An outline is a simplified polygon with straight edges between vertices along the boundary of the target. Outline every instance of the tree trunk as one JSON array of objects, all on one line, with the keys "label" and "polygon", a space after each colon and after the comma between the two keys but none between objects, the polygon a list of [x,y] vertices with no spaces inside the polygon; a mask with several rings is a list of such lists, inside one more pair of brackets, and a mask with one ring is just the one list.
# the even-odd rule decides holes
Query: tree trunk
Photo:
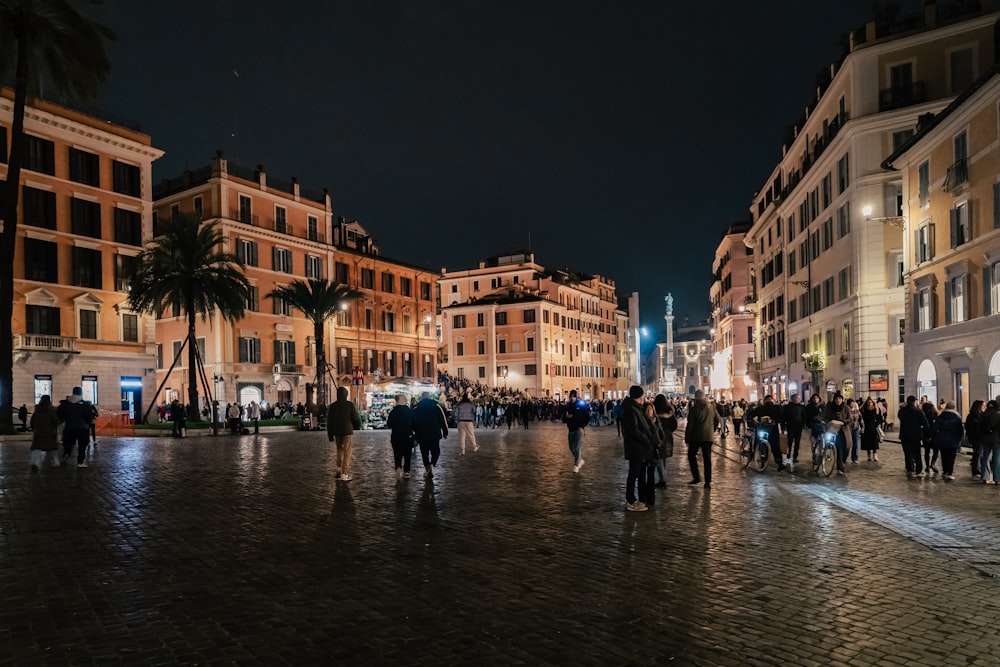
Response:
[{"label": "tree trunk", "polygon": [[327,395],[326,367],[327,361],[326,362],[324,322],[314,323],[314,337],[316,344],[316,361],[317,367],[316,371],[317,387],[317,410],[324,410],[330,401]]},{"label": "tree trunk", "polygon": [[198,354],[197,348],[197,342],[195,330],[195,314],[190,310],[188,310],[188,357],[189,375],[188,398],[188,419],[191,421],[199,421],[201,418],[198,406],[198,376],[196,355]]},{"label": "tree trunk", "polygon": [[0,218],[4,228],[0,236],[0,434],[13,434],[13,330],[14,258],[17,227],[17,213],[20,190],[19,184],[24,152],[24,118],[27,94],[28,70],[26,53],[28,48],[24,35],[17,38],[18,48],[15,75],[15,92],[7,178],[0,190]]}]

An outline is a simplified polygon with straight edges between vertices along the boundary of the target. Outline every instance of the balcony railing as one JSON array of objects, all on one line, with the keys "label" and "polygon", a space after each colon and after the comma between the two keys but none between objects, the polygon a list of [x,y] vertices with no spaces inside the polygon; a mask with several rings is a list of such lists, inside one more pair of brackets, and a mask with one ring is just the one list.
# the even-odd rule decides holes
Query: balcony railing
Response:
[{"label": "balcony railing", "polygon": [[947,168],[945,180],[943,186],[944,192],[953,192],[962,185],[968,182],[968,158],[961,158]]},{"label": "balcony railing", "polygon": [[15,334],[13,346],[15,350],[49,351],[56,352],[76,352],[76,338],[53,335],[35,334]]},{"label": "balcony railing", "polygon": [[905,107],[924,102],[926,99],[926,89],[924,81],[914,81],[908,83],[891,87],[891,88],[880,90],[879,103],[880,111],[886,111]]},{"label": "balcony railing", "polygon": [[275,364],[273,368],[273,374],[290,375],[304,375],[303,366],[298,364]]}]

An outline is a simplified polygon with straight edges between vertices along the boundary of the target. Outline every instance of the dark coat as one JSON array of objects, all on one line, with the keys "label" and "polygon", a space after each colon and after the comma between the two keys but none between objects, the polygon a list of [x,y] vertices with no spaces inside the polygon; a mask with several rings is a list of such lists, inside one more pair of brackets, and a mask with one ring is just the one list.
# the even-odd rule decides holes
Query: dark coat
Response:
[{"label": "dark coat", "polygon": [[390,412],[387,418],[386,425],[391,431],[390,436],[390,442],[394,445],[403,445],[412,444],[412,440],[415,420],[413,411],[407,406],[403,405],[396,405]]},{"label": "dark coat", "polygon": [[352,402],[348,400],[349,392],[346,387],[337,387],[337,400],[329,405],[327,413],[327,425],[328,441],[333,441],[335,436],[352,435],[355,429],[361,429],[360,415]]},{"label": "dark coat", "polygon": [[946,410],[936,416],[933,428],[933,440],[934,446],[940,449],[958,449],[960,445],[964,431],[963,423],[960,415],[953,410]]},{"label": "dark coat", "polygon": [[655,449],[659,443],[659,437],[656,429],[646,416],[643,407],[634,399],[630,397],[623,401],[622,427],[624,446],[624,458],[630,461],[651,461],[655,459]]},{"label": "dark coat", "polygon": [[38,404],[31,416],[30,423],[33,431],[31,449],[34,450],[53,451],[59,448],[58,436],[58,426],[61,422],[56,408],[49,402],[45,408]]},{"label": "dark coat", "polygon": [[898,413],[899,425],[899,437],[901,441],[920,442],[930,434],[930,426],[922,410],[913,405],[907,405],[901,407]]},{"label": "dark coat", "polygon": [[806,406],[801,403],[789,403],[783,407],[783,422],[787,428],[796,429],[800,429],[804,426],[806,418]]},{"label": "dark coat", "polygon": [[414,416],[414,431],[418,442],[425,443],[437,442],[448,435],[447,419],[441,406],[434,399],[426,398],[419,401],[417,405],[413,410]]},{"label": "dark coat", "polygon": [[867,410],[861,409],[861,419],[862,429],[860,445],[861,449],[867,451],[874,451],[879,449],[879,444],[878,427],[882,421],[881,416],[877,410]]}]

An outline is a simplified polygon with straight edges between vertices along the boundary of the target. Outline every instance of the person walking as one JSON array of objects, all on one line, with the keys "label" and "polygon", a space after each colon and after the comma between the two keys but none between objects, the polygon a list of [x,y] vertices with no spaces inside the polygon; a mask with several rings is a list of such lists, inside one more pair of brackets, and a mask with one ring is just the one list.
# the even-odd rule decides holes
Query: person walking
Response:
[{"label": "person walking", "polygon": [[430,398],[430,393],[426,391],[421,394],[421,399],[413,410],[414,414],[414,431],[421,453],[422,460],[425,466],[425,478],[433,479],[435,466],[440,456],[440,439],[447,439],[448,431],[447,420],[443,410],[437,402]]},{"label": "person walking", "polygon": [[231,434],[236,435],[240,435],[242,429],[241,414],[239,405],[235,403],[227,404],[227,417],[229,424]]},{"label": "person walking", "polygon": [[881,439],[879,429],[883,421],[881,414],[875,402],[872,398],[867,398],[861,410],[861,425],[860,448],[867,453],[867,462],[878,461],[877,455]]},{"label": "person walking", "polygon": [[981,445],[983,453],[981,464],[981,473],[987,484],[1000,484],[1000,411],[996,400],[989,400],[986,405],[986,409],[979,421]]},{"label": "person walking", "polygon": [[901,407],[897,415],[899,423],[898,431],[901,445],[904,453],[905,465],[908,479],[918,478],[922,475],[921,445],[930,432],[930,427],[924,414],[921,409],[917,407],[917,398],[911,395],[906,398],[905,406]]},{"label": "person walking", "polygon": [[412,410],[408,407],[406,397],[399,394],[396,398],[396,404],[390,412],[387,418],[386,425],[390,430],[390,442],[393,452],[395,473],[397,480],[410,478],[412,452],[414,444],[414,415]]},{"label": "person walking", "polygon": [[693,479],[688,483],[692,485],[701,483],[701,475],[699,474],[697,457],[700,450],[703,459],[705,488],[711,488],[711,450],[713,435],[718,428],[719,420],[714,408],[705,398],[703,390],[697,390],[693,401],[689,407],[685,435],[685,441],[688,447],[687,456]]},{"label": "person walking", "polygon": [[772,455],[779,472],[791,467],[791,458],[781,452],[779,425],[782,421],[783,412],[781,406],[775,403],[772,395],[768,394],[764,398],[762,404],[751,411],[750,416],[760,424],[759,428],[767,431]]},{"label": "person walking", "polygon": [[932,429],[934,446],[940,453],[942,468],[942,476],[945,481],[954,481],[954,464],[964,432],[964,427],[962,418],[956,410],[953,402],[945,401],[944,410],[938,414]]},{"label": "person walking", "polygon": [[[26,404],[22,404],[18,410],[18,417],[21,424],[19,431],[24,432],[28,429],[28,410]],[[51,398],[49,402],[51,405]]]},{"label": "person walking", "polygon": [[578,400],[577,390],[570,390],[569,399],[563,407],[562,414],[562,420],[568,427],[568,447],[574,459],[573,473],[578,473],[585,463],[582,457],[582,440],[583,430],[589,422],[589,409],[585,402]]},{"label": "person walking", "polygon": [[659,447],[659,456],[656,468],[659,474],[659,482],[655,482],[657,487],[666,487],[665,474],[666,459],[673,456],[673,436],[678,426],[674,409],[664,394],[658,394],[654,399],[653,405],[654,413],[661,431],[661,441]]},{"label": "person walking", "polygon": [[475,407],[468,394],[464,394],[454,411],[454,415],[458,428],[460,455],[465,455],[466,451],[466,441],[470,442],[475,453],[480,449],[476,439],[475,430]]},{"label": "person walking", "polygon": [[87,468],[86,458],[90,435],[90,423],[93,414],[90,403],[82,399],[82,387],[74,387],[71,395],[61,402],[56,410],[60,419],[65,425],[63,431],[63,446],[64,450],[62,464],[65,465],[68,460],[75,444],[77,448],[77,468]]},{"label": "person walking", "polygon": [[932,401],[925,401],[920,405],[928,424],[929,430],[923,440],[924,466],[925,475],[930,476],[939,472],[936,466],[939,456],[939,452],[937,447],[934,443],[933,433],[934,423],[938,415],[938,410]]},{"label": "person walking", "polygon": [[824,420],[829,425],[831,421],[838,421],[843,422],[836,432],[837,466],[838,475],[846,474],[845,465],[853,445],[853,435],[850,425],[850,411],[841,392],[837,390],[833,399],[826,407],[824,414]]},{"label": "person walking", "polygon": [[805,406],[801,401],[799,394],[792,394],[789,403],[783,407],[782,418],[785,431],[787,435],[788,447],[788,455],[793,463],[798,462],[799,458],[801,435],[805,425]]},{"label": "person walking", "polygon": [[351,466],[352,443],[354,429],[361,429],[361,421],[359,413],[354,405],[349,399],[349,391],[347,387],[339,386],[336,393],[336,400],[328,406],[327,415],[327,428],[328,442],[334,442],[336,447],[336,457],[337,461],[335,477],[346,482],[352,479],[350,472]]},{"label": "person walking", "polygon": [[734,433],[737,440],[741,438],[743,433],[745,412],[746,409],[744,400],[740,398],[740,401],[734,403],[732,407],[732,417]]},{"label": "person walking", "polygon": [[59,466],[58,453],[59,446],[58,437],[58,427],[61,422],[57,410],[51,401],[51,397],[47,394],[42,396],[39,402],[35,407],[30,419],[30,424],[32,431],[31,458],[31,473],[37,473],[44,461],[48,460],[51,467]]},{"label": "person walking", "polygon": [[972,449],[971,470],[973,479],[982,478],[981,462],[982,452],[980,426],[980,420],[983,414],[985,407],[984,401],[977,399],[972,404],[965,421],[965,432],[968,442]]},{"label": "person walking", "polygon": [[861,424],[861,413],[859,404],[852,398],[847,398],[846,403],[850,417],[848,428],[851,436],[851,446],[849,451],[851,464],[857,464],[859,460],[859,451]]},{"label": "person walking", "polygon": [[259,423],[261,416],[261,410],[259,405],[256,400],[252,400],[247,409],[247,419],[253,423],[254,433],[255,435],[259,434]]}]

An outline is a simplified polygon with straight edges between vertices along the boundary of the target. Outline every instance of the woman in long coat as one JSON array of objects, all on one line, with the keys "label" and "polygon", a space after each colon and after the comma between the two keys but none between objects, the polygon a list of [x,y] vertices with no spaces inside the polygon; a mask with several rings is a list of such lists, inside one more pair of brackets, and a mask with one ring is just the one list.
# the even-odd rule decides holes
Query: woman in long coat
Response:
[{"label": "woman in long coat", "polygon": [[43,461],[48,458],[51,466],[55,467],[60,464],[58,458],[59,440],[58,427],[61,422],[57,414],[56,407],[52,405],[50,395],[43,395],[31,416],[30,424],[33,431],[31,450],[31,472],[38,472]]},{"label": "woman in long coat", "polygon": [[878,461],[877,454],[879,447],[880,440],[878,430],[883,420],[881,415],[873,399],[869,398],[864,402],[861,412],[861,431],[860,446],[862,450],[866,452],[868,461]]}]

